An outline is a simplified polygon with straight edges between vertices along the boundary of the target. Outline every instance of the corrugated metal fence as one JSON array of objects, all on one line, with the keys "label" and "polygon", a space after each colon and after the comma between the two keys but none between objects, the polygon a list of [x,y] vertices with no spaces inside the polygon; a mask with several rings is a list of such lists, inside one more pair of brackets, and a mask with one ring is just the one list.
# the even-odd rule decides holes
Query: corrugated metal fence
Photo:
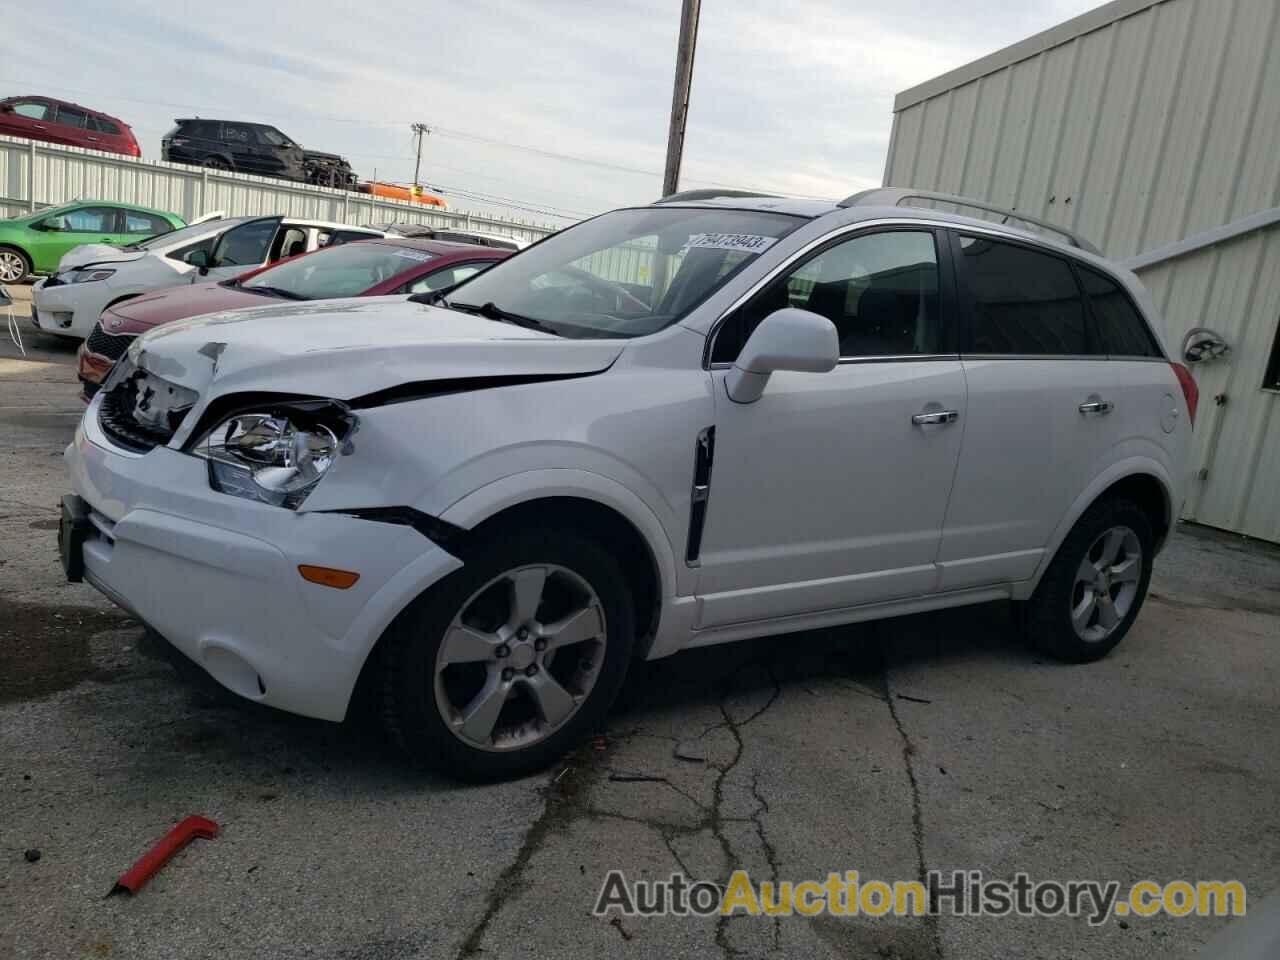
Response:
[{"label": "corrugated metal fence", "polygon": [[85,198],[135,204],[174,212],[189,220],[209,211],[224,210],[228,216],[281,214],[355,224],[392,221],[479,230],[532,241],[555,231],[558,227],[488,214],[448,211],[341,190],[184,165],[150,161],[70,147],[0,136],[0,216],[13,216],[44,207]]}]

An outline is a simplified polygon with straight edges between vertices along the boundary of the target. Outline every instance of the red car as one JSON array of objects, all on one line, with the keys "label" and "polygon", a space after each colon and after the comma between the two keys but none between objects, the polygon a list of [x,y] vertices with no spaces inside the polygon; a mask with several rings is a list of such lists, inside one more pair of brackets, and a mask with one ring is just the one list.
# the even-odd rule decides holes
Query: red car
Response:
[{"label": "red car", "polygon": [[0,134],[139,157],[141,151],[130,127],[118,118],[68,102],[38,96],[0,99]]},{"label": "red car", "polygon": [[212,312],[262,306],[276,300],[309,300],[431,292],[451,287],[510,255],[513,251],[440,241],[392,237],[339,244],[284,260],[225,281],[168,287],[106,308],[78,352],[78,376],[84,387],[83,399],[88,400],[135,337],[158,325]]}]

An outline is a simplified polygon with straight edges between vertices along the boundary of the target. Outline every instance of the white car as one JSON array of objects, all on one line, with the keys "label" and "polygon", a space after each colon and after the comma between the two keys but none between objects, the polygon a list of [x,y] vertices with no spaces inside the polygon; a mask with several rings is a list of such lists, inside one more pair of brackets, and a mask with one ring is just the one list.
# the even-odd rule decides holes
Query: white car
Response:
[{"label": "white car", "polygon": [[276,216],[270,217],[243,217],[203,221],[122,249],[99,244],[77,247],[64,256],[55,275],[39,281],[33,287],[31,321],[42,332],[83,339],[89,335],[104,309],[152,290],[173,285],[229,279],[256,267],[333,243],[384,236],[382,231],[312,220]]},{"label": "white car", "polygon": [[1155,307],[1135,277],[1075,241],[903,204],[914,195],[888,189],[834,204],[773,198],[681,196],[581,222],[441,295],[290,304],[179,321],[135,340],[90,405],[65,456],[75,494],[65,498],[60,538],[68,577],[90,581],[242,697],[312,717],[341,720],[359,683],[377,694],[392,732],[412,754],[467,778],[513,776],[550,762],[600,725],[633,659],[663,657],[687,648],[994,600],[1018,601],[1033,640],[1052,655],[1077,662],[1104,656],[1130,629],[1183,497],[1183,469],[1198,393],[1186,369],[1168,360],[1150,323]]}]

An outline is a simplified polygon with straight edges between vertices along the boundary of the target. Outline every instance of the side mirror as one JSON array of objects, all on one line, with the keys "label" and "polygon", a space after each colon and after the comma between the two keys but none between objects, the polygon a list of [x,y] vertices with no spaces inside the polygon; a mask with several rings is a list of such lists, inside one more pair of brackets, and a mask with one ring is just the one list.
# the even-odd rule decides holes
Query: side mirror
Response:
[{"label": "side mirror", "polygon": [[760,398],[772,373],[781,370],[818,373],[831,371],[839,362],[839,343],[836,328],[829,319],[813,312],[795,308],[783,308],[770,314],[762,320],[748,339],[725,381],[729,399],[739,403],[752,403]]},{"label": "side mirror", "polygon": [[209,269],[212,264],[209,251],[202,249],[197,249],[186,255],[185,259],[188,264],[192,266],[197,267],[201,275],[207,275]]}]

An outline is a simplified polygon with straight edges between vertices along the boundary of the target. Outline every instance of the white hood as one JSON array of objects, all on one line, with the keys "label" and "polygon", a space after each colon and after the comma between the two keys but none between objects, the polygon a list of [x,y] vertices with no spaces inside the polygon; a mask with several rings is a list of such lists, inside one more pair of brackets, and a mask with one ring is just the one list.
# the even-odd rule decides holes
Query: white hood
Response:
[{"label": "white hood", "polygon": [[73,248],[62,257],[59,263],[58,273],[90,264],[127,262],[137,260],[147,255],[145,251],[128,251],[106,244],[85,244]]},{"label": "white hood", "polygon": [[413,302],[401,296],[306,302],[296,302],[217,313],[161,326],[137,339],[129,349],[132,361],[162,378],[201,393],[202,404],[216,396],[247,391],[287,393],[347,400],[406,384],[477,377],[585,374],[606,370],[621,353],[625,340],[573,340],[465,313]]}]

